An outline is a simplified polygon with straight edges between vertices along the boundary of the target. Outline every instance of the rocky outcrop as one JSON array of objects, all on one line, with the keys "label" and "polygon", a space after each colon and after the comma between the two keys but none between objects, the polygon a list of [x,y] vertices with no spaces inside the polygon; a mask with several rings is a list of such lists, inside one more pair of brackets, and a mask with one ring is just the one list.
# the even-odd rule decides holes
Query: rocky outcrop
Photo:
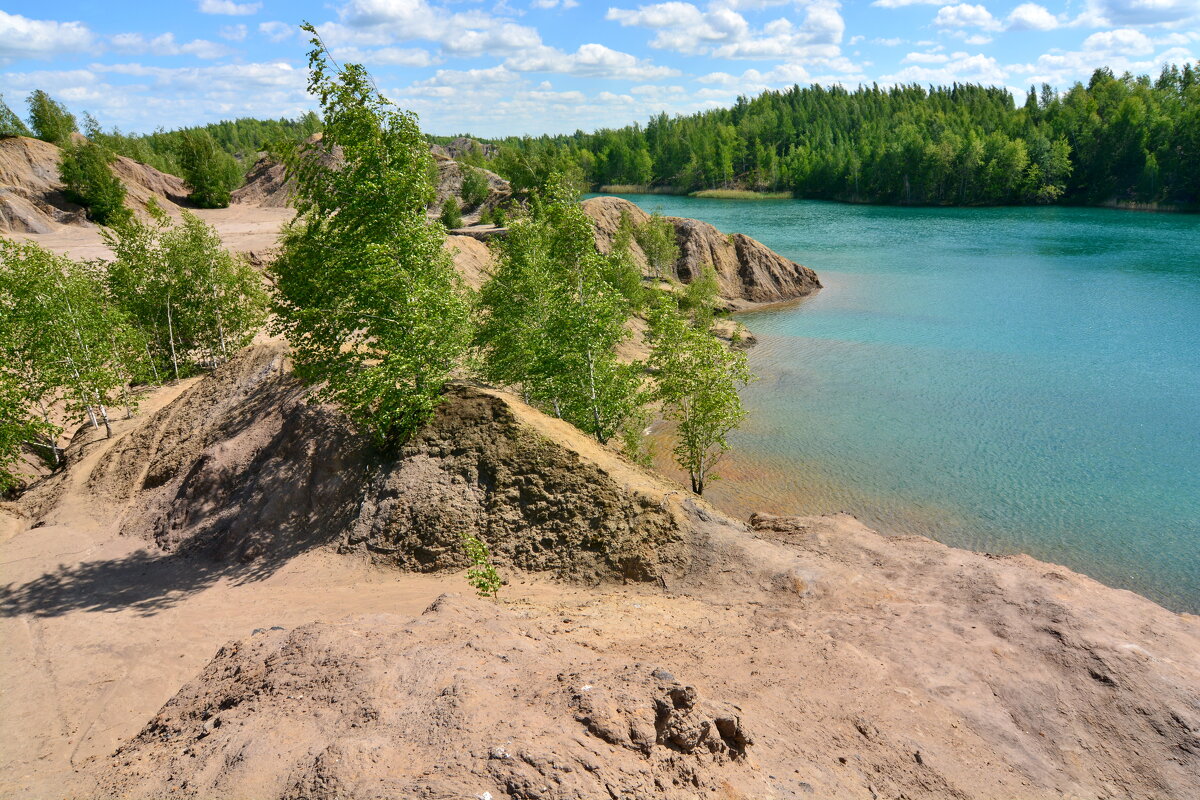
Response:
[{"label": "rocky outcrop", "polygon": [[[446,198],[451,196],[458,197],[463,208],[463,221],[468,224],[478,221],[481,214],[508,200],[512,195],[509,183],[498,175],[487,170],[463,165],[448,156],[440,154],[434,145],[434,159],[437,172],[436,198],[429,208],[429,216],[436,219]],[[293,181],[288,177],[286,167],[265,152],[247,174],[245,183],[232,193],[232,203],[266,207],[285,207],[289,205],[295,190]],[[487,197],[480,203],[468,206],[462,199],[463,174],[465,169],[477,169],[486,179],[488,186]],[[323,135],[317,132],[301,145],[329,166],[335,166],[341,162],[340,152],[330,154],[320,144]]]},{"label": "rocky outcrop", "polygon": [[499,151],[495,144],[483,142],[467,137],[457,137],[445,145],[435,144],[431,145],[431,149],[434,154],[457,160],[470,156],[476,156],[484,158],[491,158]]},{"label": "rocky outcrop", "polygon": [[[449,158],[435,156],[438,178],[435,201],[430,208],[430,217],[439,215],[442,205],[448,197],[458,198],[462,207],[463,224],[472,224],[479,221],[481,214],[507,202],[513,196],[509,182],[489,170],[462,164]],[[487,197],[481,202],[473,205],[467,204],[463,197],[463,177],[466,170],[475,170],[483,175],[488,185]]]},{"label": "rocky outcrop", "polygon": [[[674,227],[680,256],[674,268],[675,277],[686,283],[694,279],[704,265],[712,265],[717,274],[721,295],[732,309],[743,309],[755,304],[779,302],[806,296],[820,288],[820,282],[814,271],[781,256],[755,240],[742,234],[724,234],[708,223],[686,218],[667,217]],[[650,216],[634,204],[621,198],[599,197],[584,201],[583,209],[595,221],[597,245],[604,252],[610,251],[623,215],[636,224],[643,224]],[[650,275],[648,260],[635,242],[631,247],[633,258]]]},{"label": "rocky outcrop", "polygon": [[[63,192],[58,170],[62,150],[57,145],[27,137],[0,138],[0,232],[49,233],[63,225],[89,226],[83,208],[67,200]],[[177,211],[179,205],[187,202],[188,190],[181,178],[163,173],[149,166],[120,155],[110,168],[126,189],[125,205],[144,217],[151,200],[168,213]]]}]

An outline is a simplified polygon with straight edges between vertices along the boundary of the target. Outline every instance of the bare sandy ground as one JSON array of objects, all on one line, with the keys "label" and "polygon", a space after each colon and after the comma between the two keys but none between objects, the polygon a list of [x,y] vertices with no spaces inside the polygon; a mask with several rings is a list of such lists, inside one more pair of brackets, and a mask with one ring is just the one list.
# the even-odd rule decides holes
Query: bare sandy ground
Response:
[{"label": "bare sandy ground", "polygon": [[[247,205],[235,205],[222,209],[195,209],[189,210],[216,229],[226,247],[237,252],[264,252],[274,247],[280,230],[295,215],[291,208],[272,208]],[[111,259],[111,252],[104,244],[101,237],[101,229],[94,225],[80,226],[63,225],[50,233],[39,234],[25,233],[8,233],[3,235],[16,239],[32,241],[49,250],[78,259]]]}]

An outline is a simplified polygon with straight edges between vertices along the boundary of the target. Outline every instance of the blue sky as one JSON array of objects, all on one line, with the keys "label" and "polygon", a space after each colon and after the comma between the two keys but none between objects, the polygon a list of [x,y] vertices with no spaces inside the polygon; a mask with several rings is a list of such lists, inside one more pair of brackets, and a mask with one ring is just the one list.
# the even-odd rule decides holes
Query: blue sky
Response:
[{"label": "blue sky", "polygon": [[0,91],[18,112],[30,90],[42,87],[78,113],[89,110],[105,126],[140,132],[241,116],[294,116],[315,105],[305,93],[307,44],[295,28],[303,18],[315,22],[336,58],[366,63],[384,94],[419,113],[425,130],[441,134],[468,132],[488,136],[566,132],[642,121],[656,112],[683,113],[728,104],[738,95],[797,84],[922,83],[974,82],[1011,87],[1016,93],[1042,81],[1064,88],[1106,64],[1117,72],[1156,73],[1164,62],[1195,61],[1200,53],[1200,0],[988,0],[954,3],[943,0],[742,0],[646,3],[629,0],[336,0],[325,2],[270,0],[183,0],[155,3],[0,0]]}]

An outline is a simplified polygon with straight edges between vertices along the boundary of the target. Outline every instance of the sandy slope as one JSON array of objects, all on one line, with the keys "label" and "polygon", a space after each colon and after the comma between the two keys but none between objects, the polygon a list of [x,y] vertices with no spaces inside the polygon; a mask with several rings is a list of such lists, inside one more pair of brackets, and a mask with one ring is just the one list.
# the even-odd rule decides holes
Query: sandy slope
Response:
[{"label": "sandy slope", "polygon": [[[226,247],[238,252],[265,252],[274,247],[281,227],[295,214],[291,209],[250,206],[237,206],[223,209],[192,209],[191,212],[215,227]],[[111,259],[111,252],[103,243],[99,229],[95,226],[62,226],[50,232],[40,234],[12,232],[3,235],[16,239],[23,239],[34,242],[47,249],[79,259]]]}]

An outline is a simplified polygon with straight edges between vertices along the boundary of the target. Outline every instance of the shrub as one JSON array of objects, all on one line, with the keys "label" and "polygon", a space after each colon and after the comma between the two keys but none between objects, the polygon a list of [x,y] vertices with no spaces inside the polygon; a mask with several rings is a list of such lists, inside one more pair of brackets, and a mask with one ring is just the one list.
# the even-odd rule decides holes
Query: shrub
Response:
[{"label": "shrub", "polygon": [[30,94],[27,100],[30,124],[37,138],[54,143],[65,143],[71,133],[77,130],[75,117],[69,113],[65,107],[51,98],[48,94],[41,90],[36,90]]},{"label": "shrub", "polygon": [[15,136],[30,136],[31,132],[24,123],[10,107],[4,102],[2,93],[0,96],[0,138]]},{"label": "shrub", "polygon": [[463,173],[461,195],[465,208],[476,208],[486,200],[490,192],[489,182],[483,172],[473,167],[461,165],[461,169]]},{"label": "shrub", "polygon": [[451,196],[446,198],[442,206],[440,217],[442,224],[448,229],[453,229],[460,228],[463,223],[459,203],[455,197]]},{"label": "shrub", "polygon": [[240,183],[242,176],[240,167],[235,159],[219,147],[209,132],[204,130],[181,132],[176,154],[182,175],[191,189],[190,200],[201,208],[223,208],[229,205],[232,190]]},{"label": "shrub", "polygon": [[703,264],[700,269],[700,274],[694,277],[691,283],[686,285],[679,303],[681,309],[690,312],[695,327],[707,331],[712,325],[715,303],[720,290],[715,270],[710,264]]},{"label": "shrub", "polygon": [[124,206],[125,187],[112,172],[109,165],[116,160],[116,155],[91,141],[65,145],[58,170],[68,197],[86,208],[88,218],[101,225],[110,226],[129,220],[131,216],[130,210]]},{"label": "shrub", "polygon": [[503,582],[495,568],[490,561],[490,553],[485,543],[476,537],[463,533],[464,549],[472,565],[467,572],[467,581],[474,588],[481,597],[489,596],[496,598]]}]

